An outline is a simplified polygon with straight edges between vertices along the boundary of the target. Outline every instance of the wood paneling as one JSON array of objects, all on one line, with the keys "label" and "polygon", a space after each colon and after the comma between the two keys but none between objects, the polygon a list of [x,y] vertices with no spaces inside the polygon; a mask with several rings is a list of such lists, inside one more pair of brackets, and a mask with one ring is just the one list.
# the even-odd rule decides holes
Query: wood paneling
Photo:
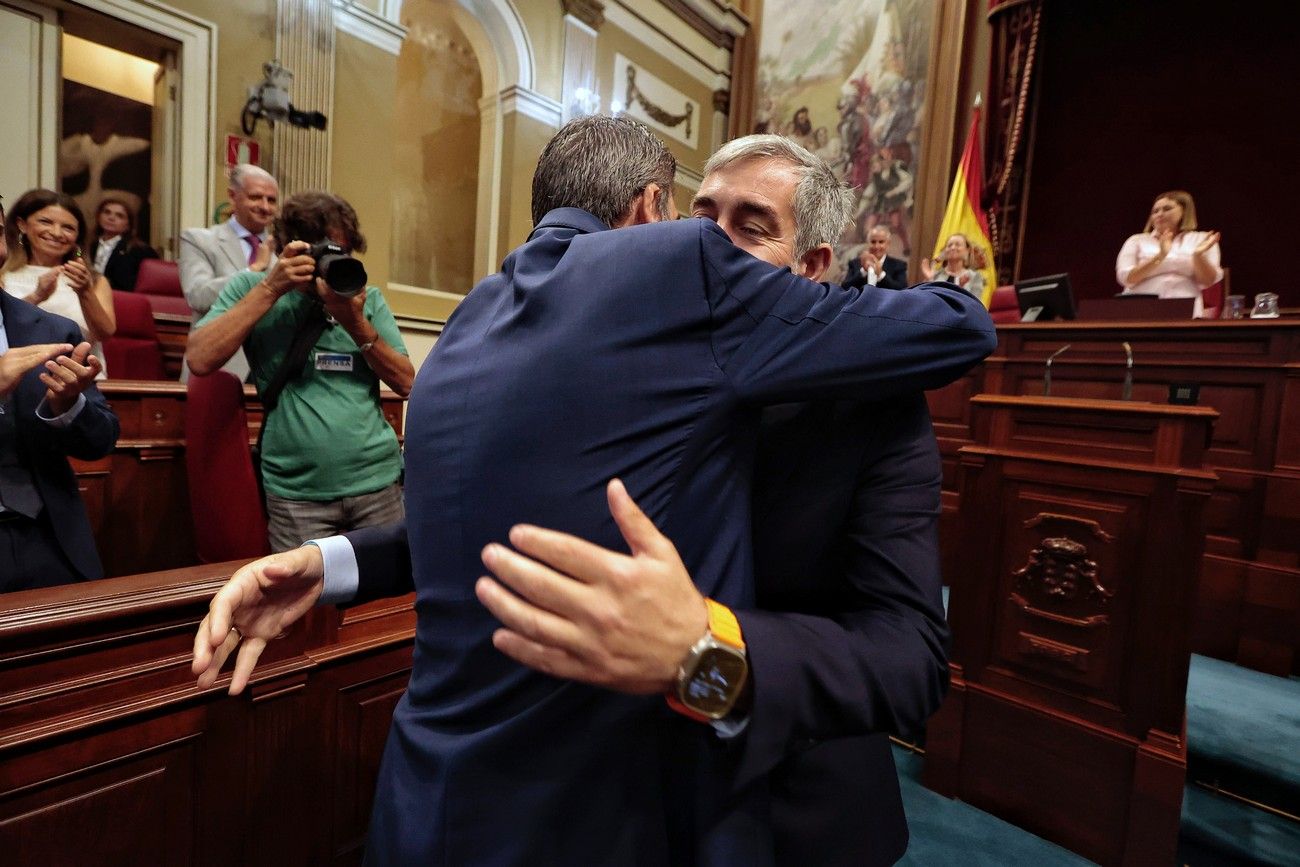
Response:
[{"label": "wood paneling", "polygon": [[[1133,351],[1132,400],[1165,404],[1171,383],[1199,384],[1199,404],[1219,411],[1204,462],[1219,478],[1205,512],[1205,554],[1235,563],[1205,563],[1197,609],[1211,611],[1216,603],[1241,598],[1247,576],[1266,566],[1269,586],[1287,589],[1268,593],[1262,606],[1278,613],[1259,618],[1197,618],[1193,649],[1279,675],[1300,672],[1300,629],[1292,633],[1289,654],[1273,632],[1257,635],[1253,631],[1290,615],[1289,598],[1300,591],[1300,320],[1119,323],[1115,322],[1013,323],[999,326],[999,347],[987,361],[960,381],[928,395],[943,461],[944,487],[941,539],[944,570],[950,584],[959,585],[967,565],[958,545],[958,451],[976,439],[965,406],[969,394],[1042,395],[1046,358],[1068,343],[1069,347],[1051,364],[1052,395],[1106,400],[1121,398],[1125,373],[1124,341]],[[1129,449],[1143,447],[1142,431],[1116,431],[1104,442],[1078,444],[1077,456],[1118,462]],[[1021,431],[1024,446],[1050,446],[1057,437],[1046,418],[1043,431]],[[1267,653],[1247,650],[1267,646]]]},{"label": "wood paneling", "polygon": [[318,609],[267,650],[246,696],[228,697],[228,674],[206,691],[197,690],[188,665],[194,632],[211,596],[236,564],[215,565],[7,595],[0,616],[0,853],[5,864],[184,865],[193,864],[306,865],[359,862],[376,774],[393,708],[409,675],[414,618],[410,597],[359,606],[344,614],[332,608]]},{"label": "wood paneling", "polygon": [[1202,514],[1216,478],[1202,467],[1215,410],[1110,400],[979,395],[972,399],[974,443],[959,450],[961,488],[956,543],[966,570],[950,597],[952,693],[932,722],[927,738],[926,785],[966,801],[1107,865],[1171,863],[1175,855],[1186,758],[1183,723],[1192,605],[1204,541]]}]

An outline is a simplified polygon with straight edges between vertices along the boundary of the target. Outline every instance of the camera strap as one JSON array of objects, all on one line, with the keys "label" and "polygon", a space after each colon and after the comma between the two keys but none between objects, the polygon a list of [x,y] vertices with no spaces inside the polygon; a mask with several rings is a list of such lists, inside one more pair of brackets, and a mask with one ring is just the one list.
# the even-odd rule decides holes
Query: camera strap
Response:
[{"label": "camera strap", "polygon": [[309,305],[306,315],[295,331],[288,351],[264,392],[260,395],[263,408],[263,418],[256,446],[253,451],[256,476],[263,502],[265,495],[260,463],[263,439],[267,426],[267,420],[278,404],[279,396],[290,380],[298,378],[310,352],[329,323],[321,303],[313,302]]}]

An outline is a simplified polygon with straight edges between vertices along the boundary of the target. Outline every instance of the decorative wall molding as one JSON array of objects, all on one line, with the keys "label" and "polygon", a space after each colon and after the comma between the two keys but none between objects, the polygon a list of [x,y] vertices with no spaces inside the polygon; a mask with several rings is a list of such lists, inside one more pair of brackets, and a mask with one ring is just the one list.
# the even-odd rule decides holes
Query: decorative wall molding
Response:
[{"label": "decorative wall molding", "polygon": [[679,162],[677,165],[675,179],[676,184],[694,193],[698,192],[703,180],[702,173]]},{"label": "decorative wall molding", "polygon": [[624,113],[693,148],[697,146],[701,124],[700,104],[637,65],[621,54],[616,54],[613,79],[614,95],[621,102]]},{"label": "decorative wall molding", "polygon": [[[399,54],[401,46],[406,34],[406,28],[400,24],[396,17],[390,18],[383,14],[379,14],[351,0],[333,0],[335,28],[393,55]],[[394,14],[400,13],[400,3],[393,4],[387,1],[384,7],[395,6]]]},{"label": "decorative wall molding", "polygon": [[177,228],[208,225],[215,192],[212,187],[215,156],[217,145],[214,129],[216,94],[216,57],[217,25],[211,22],[150,0],[98,0],[96,7],[101,13],[178,41],[182,48],[179,61],[179,138],[177,154],[178,175]]},{"label": "decorative wall molding", "polygon": [[564,54],[562,80],[562,109],[564,122],[574,117],[600,112],[601,100],[596,81],[596,62],[598,31],[590,24],[572,14],[565,14],[564,19]]},{"label": "decorative wall molding", "polygon": [[562,0],[563,9],[566,14],[574,17],[594,30],[598,30],[605,20],[604,16],[605,4],[600,0]]},{"label": "decorative wall molding", "polygon": [[[437,289],[415,286],[389,281],[386,287],[396,290],[459,303],[466,297],[464,293],[456,293]],[[412,318],[409,314],[405,314],[408,318]]]},{"label": "decorative wall molding", "polygon": [[[500,107],[502,114],[517,112],[556,129],[562,124],[562,106],[558,101],[530,89],[515,84],[507,87],[497,95],[496,100]],[[485,102],[490,104],[494,98],[486,97],[480,101],[481,109]]]},{"label": "decorative wall molding", "polygon": [[[518,13],[511,0],[456,0],[457,4],[478,22],[491,44],[497,63],[495,86],[517,85],[530,90],[534,86],[536,64],[531,43]],[[483,69],[485,90],[489,89],[490,75]]]},{"label": "decorative wall molding", "polygon": [[725,115],[729,112],[731,94],[729,89],[721,88],[714,91],[712,95],[713,99],[713,106],[714,110]]},{"label": "decorative wall molding", "polygon": [[[290,92],[292,102],[305,109],[333,113],[336,42],[334,6],[309,0],[278,0],[276,31],[276,57],[294,76]],[[279,182],[281,194],[286,197],[302,190],[330,189],[332,130],[304,129],[278,122],[273,129],[271,171]]]},{"label": "decorative wall molding", "polygon": [[701,58],[616,1],[606,7],[606,21],[622,30],[702,84],[710,90],[730,87],[730,58],[724,49],[718,48],[716,57]]},{"label": "decorative wall molding", "polygon": [[720,6],[716,0],[660,0],[664,5],[695,30],[715,45],[729,51],[733,49],[735,40],[748,30],[749,23],[743,14],[729,6]]}]

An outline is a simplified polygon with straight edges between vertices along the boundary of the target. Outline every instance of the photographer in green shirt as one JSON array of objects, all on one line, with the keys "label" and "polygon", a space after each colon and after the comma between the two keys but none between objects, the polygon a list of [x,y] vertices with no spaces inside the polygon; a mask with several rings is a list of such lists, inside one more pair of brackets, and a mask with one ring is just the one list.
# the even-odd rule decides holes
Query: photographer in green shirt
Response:
[{"label": "photographer in green shirt", "polygon": [[366,249],[355,211],[345,200],[324,191],[298,192],[285,201],[273,228],[273,240],[282,255],[267,273],[241,272],[232,277],[190,336],[186,358],[192,372],[202,376],[218,369],[242,346],[251,366],[251,378],[265,404],[260,469],[266,496],[270,546],[274,552],[292,548],[309,539],[397,520],[403,516],[400,480],[402,459],[397,437],[382,415],[379,396],[380,382],[405,398],[415,374],[392,314],[377,286],[367,286],[364,268],[350,255]]}]

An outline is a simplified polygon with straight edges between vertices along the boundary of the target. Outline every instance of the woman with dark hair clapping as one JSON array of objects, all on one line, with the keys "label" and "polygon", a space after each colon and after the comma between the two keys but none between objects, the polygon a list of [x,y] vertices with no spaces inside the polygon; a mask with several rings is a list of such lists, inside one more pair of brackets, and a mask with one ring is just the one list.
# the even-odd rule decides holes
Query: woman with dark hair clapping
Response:
[{"label": "woman with dark hair clapping", "polygon": [[81,245],[86,235],[85,219],[75,201],[68,195],[45,189],[34,189],[23,194],[9,212],[5,222],[5,233],[9,254],[0,274],[4,290],[10,294],[74,321],[92,345],[92,353],[102,359],[101,341],[114,333],[116,327],[111,288],[107,280],[92,269],[83,257]]},{"label": "woman with dark hair clapping", "polygon": [[135,216],[126,202],[114,197],[106,197],[100,203],[95,216],[94,239],[90,246],[90,262],[95,270],[104,275],[113,290],[134,291],[135,285],[141,262],[145,259],[158,258],[157,252],[137,238],[135,232]]}]

